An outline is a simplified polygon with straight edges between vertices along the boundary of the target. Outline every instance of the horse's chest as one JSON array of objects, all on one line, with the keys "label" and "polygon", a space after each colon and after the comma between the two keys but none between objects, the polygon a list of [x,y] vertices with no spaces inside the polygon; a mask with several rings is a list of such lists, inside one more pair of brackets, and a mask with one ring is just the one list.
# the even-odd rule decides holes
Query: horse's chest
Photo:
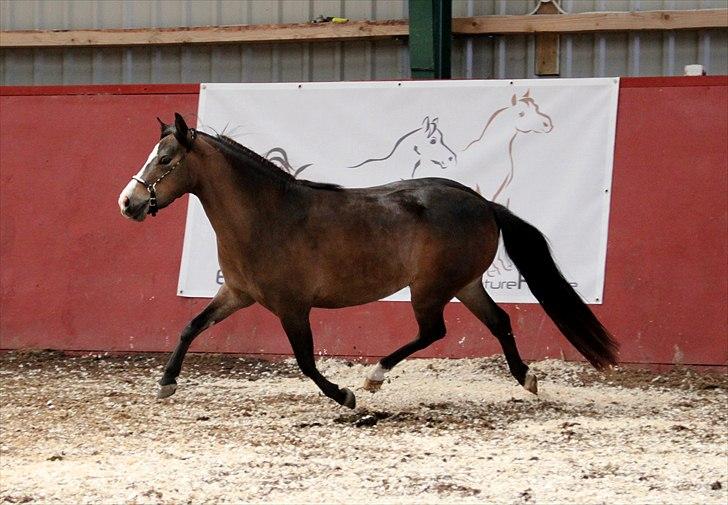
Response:
[{"label": "horse's chest", "polygon": [[246,293],[264,306],[270,308],[281,293],[290,292],[291,288],[296,286],[298,279],[293,263],[294,259],[285,246],[273,246],[259,243],[241,246],[237,254],[233,255],[221,255],[219,259],[221,269],[227,284]]}]

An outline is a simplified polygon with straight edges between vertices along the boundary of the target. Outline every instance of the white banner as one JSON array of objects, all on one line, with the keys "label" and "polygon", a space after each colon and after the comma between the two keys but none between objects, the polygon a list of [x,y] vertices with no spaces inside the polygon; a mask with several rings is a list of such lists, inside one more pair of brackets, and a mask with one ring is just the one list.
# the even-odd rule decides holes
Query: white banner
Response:
[{"label": "white banner", "polygon": [[[247,84],[201,84],[197,128],[212,134],[224,133],[301,178],[353,187],[367,187],[415,177],[445,177],[466,184],[535,225],[548,237],[554,255],[565,276],[588,303],[602,302],[618,92],[618,78],[504,81],[443,81]],[[212,297],[224,280],[218,266],[215,235],[198,200],[192,196],[189,201],[178,292],[180,296]],[[501,247],[495,262],[483,277],[486,289],[497,302],[535,302],[525,283]],[[409,292],[403,289],[386,300],[409,300]]]}]

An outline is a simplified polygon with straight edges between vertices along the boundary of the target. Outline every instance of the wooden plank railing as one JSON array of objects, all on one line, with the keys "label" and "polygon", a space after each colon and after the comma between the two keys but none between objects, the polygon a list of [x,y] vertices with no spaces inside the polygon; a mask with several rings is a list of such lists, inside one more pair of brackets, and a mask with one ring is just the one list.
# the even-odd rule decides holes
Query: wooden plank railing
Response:
[{"label": "wooden plank railing", "polygon": [[[0,32],[0,48],[78,47],[140,46],[204,44],[308,42],[390,39],[408,37],[409,28],[406,20],[352,21],[344,23],[316,23],[170,28],[75,30],[29,30]],[[679,30],[717,28],[728,28],[728,9],[704,9],[696,10],[622,12],[603,12],[568,14],[485,16],[453,18],[452,30],[454,35],[471,36],[506,34],[598,32],[610,31]]]}]

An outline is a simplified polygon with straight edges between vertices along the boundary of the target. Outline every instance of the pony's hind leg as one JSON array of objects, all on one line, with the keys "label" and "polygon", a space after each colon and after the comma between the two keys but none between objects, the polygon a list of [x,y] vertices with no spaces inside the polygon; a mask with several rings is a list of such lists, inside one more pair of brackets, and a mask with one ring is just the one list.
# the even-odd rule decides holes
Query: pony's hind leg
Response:
[{"label": "pony's hind leg", "polygon": [[455,295],[480,321],[484,323],[501,344],[510,371],[513,376],[524,388],[532,393],[537,395],[537,377],[530,372],[528,367],[520,357],[514,338],[510,321],[508,314],[496,304],[484,289],[481,279],[478,278]]},{"label": "pony's hind leg", "polygon": [[412,354],[425,348],[446,335],[446,329],[443,314],[443,309],[448,300],[425,304],[416,302],[413,291],[413,305],[417,322],[419,327],[419,331],[415,339],[401,347],[389,355],[381,359],[377,365],[370,371],[365,380],[364,389],[374,392],[380,388],[387,372],[400,362]]}]

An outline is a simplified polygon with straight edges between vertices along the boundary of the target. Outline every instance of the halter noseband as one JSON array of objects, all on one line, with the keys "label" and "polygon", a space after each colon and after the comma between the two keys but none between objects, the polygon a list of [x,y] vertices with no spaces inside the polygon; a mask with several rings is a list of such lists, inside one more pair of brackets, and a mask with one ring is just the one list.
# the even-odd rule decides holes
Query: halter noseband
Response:
[{"label": "halter noseband", "polygon": [[[182,158],[152,183],[148,183],[140,177],[134,175],[131,179],[143,185],[149,193],[149,208],[147,213],[152,215],[152,217],[156,216],[159,209],[157,204],[156,191],[156,185],[174,170],[178,167],[182,160]],[[196,130],[190,129],[193,142],[196,137]]]}]

